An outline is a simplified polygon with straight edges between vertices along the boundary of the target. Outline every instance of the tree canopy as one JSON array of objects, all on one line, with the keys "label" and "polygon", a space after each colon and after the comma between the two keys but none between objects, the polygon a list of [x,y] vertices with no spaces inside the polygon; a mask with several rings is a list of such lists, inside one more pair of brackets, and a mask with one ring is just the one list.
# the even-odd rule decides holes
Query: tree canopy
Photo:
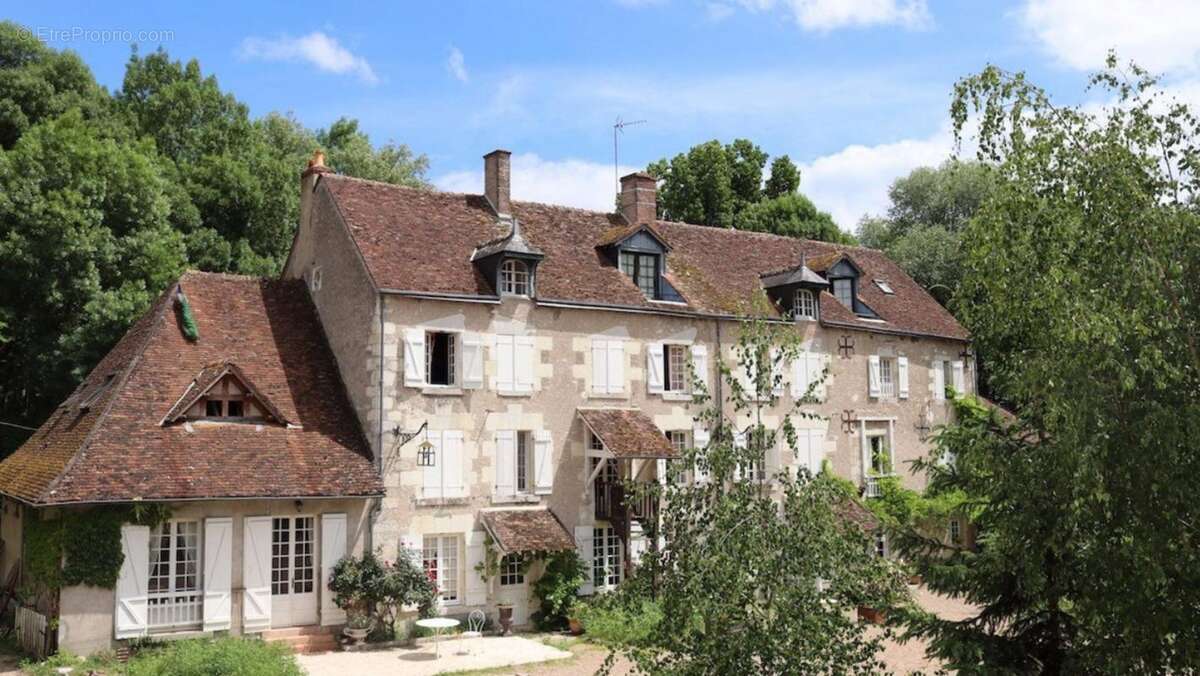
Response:
[{"label": "tree canopy", "polygon": [[915,614],[906,619],[910,633],[931,639],[931,651],[955,671],[1010,673],[1187,673],[1200,664],[1200,548],[1196,537],[1200,513],[1192,479],[1200,469],[1196,443],[1200,429],[1200,293],[1200,216],[1197,212],[1200,123],[1188,108],[1164,97],[1154,78],[1135,66],[1121,70],[1113,57],[1091,83],[1113,101],[1101,111],[1057,105],[1023,76],[991,67],[957,83],[952,111],[960,134],[970,115],[980,120],[979,157],[993,166],[994,189],[962,231],[964,270],[957,301],[959,315],[989,361],[989,385],[1017,414],[1010,418],[979,402],[956,401],[957,422],[939,432],[937,455],[923,464],[933,491],[962,490],[980,528],[978,551],[965,551],[913,536],[903,546],[935,591],[962,596],[982,609],[961,623]]},{"label": "tree canopy", "polygon": [[[179,273],[186,269],[268,275],[279,273],[299,218],[299,172],[315,148],[324,147],[331,166],[342,173],[395,183],[423,186],[427,160],[399,143],[375,147],[352,119],[339,120],[325,130],[310,131],[292,117],[273,113],[254,120],[245,106],[194,60],[184,63],[159,50],[145,56],[132,52],[121,88],[111,95],[98,85],[88,67],[73,52],[53,50],[12,22],[0,22],[0,287],[0,420],[36,426]],[[26,436],[6,427],[0,434],[0,454],[13,450]]]},{"label": "tree canopy", "polygon": [[717,139],[697,145],[669,160],[664,158],[649,164],[647,171],[661,180],[658,205],[660,218],[705,225],[727,227],[837,242],[849,242],[853,239],[837,227],[830,214],[818,210],[807,197],[799,193],[800,171],[786,154],[772,160],[769,176],[764,183],[763,174],[769,155],[749,140],[737,139],[725,146]]}]

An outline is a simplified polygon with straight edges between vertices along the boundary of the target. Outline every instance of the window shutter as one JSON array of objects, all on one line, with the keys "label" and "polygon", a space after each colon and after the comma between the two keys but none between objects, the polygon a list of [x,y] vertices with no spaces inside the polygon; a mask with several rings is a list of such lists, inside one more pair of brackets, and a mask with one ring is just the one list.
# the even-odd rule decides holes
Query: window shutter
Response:
[{"label": "window shutter", "polygon": [[877,355],[871,355],[869,358],[869,396],[877,398],[881,396],[881,388],[880,357]]},{"label": "window shutter", "polygon": [[593,550],[593,526],[577,526],[574,530],[574,534],[579,556],[585,566],[585,580],[578,590],[577,595],[590,595],[594,593],[593,561],[594,557]]},{"label": "window shutter", "polygon": [[496,431],[495,491],[495,495],[502,498],[509,497],[515,494],[515,470],[516,432],[511,430]]},{"label": "window shutter", "polygon": [[945,400],[945,395],[944,368],[942,360],[934,360],[932,363],[933,396],[934,400]]},{"label": "window shutter", "polygon": [[952,366],[953,370],[954,389],[960,395],[966,393],[965,378],[965,373],[964,362],[960,360],[954,361]]},{"label": "window shutter", "polygon": [[792,375],[791,376],[791,394],[794,399],[800,399],[806,394],[809,383],[808,367],[809,363],[808,357],[809,353],[803,352],[798,354],[791,364]]},{"label": "window shutter", "polygon": [[120,568],[116,587],[115,636],[118,640],[146,635],[148,628],[148,601],[149,527],[126,524],[121,526],[121,542],[124,559]]},{"label": "window shutter", "polygon": [[734,469],[734,481],[741,481],[743,477],[742,466],[745,460],[745,456],[744,452],[747,447],[747,441],[746,434],[742,431],[735,431],[733,435],[733,443],[737,451],[738,460],[735,464]]},{"label": "window shutter", "polygon": [[466,554],[466,577],[465,604],[469,606],[483,605],[487,603],[488,591],[488,584],[481,575],[481,570],[485,562],[485,536],[483,531],[468,531],[465,536]]},{"label": "window shutter", "polygon": [[[706,452],[710,439],[710,434],[707,428],[698,423],[693,427],[693,443],[698,455],[708,456]],[[709,477],[707,470],[697,467],[694,468],[694,479],[696,483],[703,483],[707,481]]]},{"label": "window shutter", "polygon": [[497,372],[495,386],[498,391],[505,392],[511,392],[516,390],[515,336],[507,335],[496,335],[495,340],[495,356],[497,367]]},{"label": "window shutter", "polygon": [[774,395],[782,395],[785,391],[785,376],[784,371],[785,365],[781,359],[781,350],[778,348],[771,348],[769,355],[771,362],[771,373],[772,391]]},{"label": "window shutter", "polygon": [[428,442],[433,446],[434,460],[434,466],[422,466],[422,498],[443,498],[442,483],[443,470],[446,465],[446,459],[443,449],[443,432],[431,430],[426,432]]},{"label": "window shutter", "polygon": [[664,390],[664,375],[663,371],[665,347],[663,343],[650,343],[647,347],[647,369],[646,374],[649,393],[662,393]]},{"label": "window shutter", "polygon": [[425,367],[425,332],[421,329],[409,328],[404,330],[404,377],[406,386],[415,387],[421,387],[426,384]]},{"label": "window shutter", "polygon": [[660,458],[656,460],[656,477],[657,481],[660,485],[665,486],[668,473],[667,459]]},{"label": "window shutter", "polygon": [[708,384],[708,356],[707,345],[691,345],[691,360],[693,372],[691,376],[703,383],[707,390]]},{"label": "window shutter", "polygon": [[464,389],[477,389],[482,387],[484,375],[484,342],[481,336],[475,333],[468,333],[463,336],[462,342],[463,346],[462,354],[462,385]]},{"label": "window shutter", "polygon": [[608,390],[608,363],[607,341],[600,339],[593,339],[592,344],[592,394],[607,394]]},{"label": "window shutter", "polygon": [[443,466],[442,485],[443,497],[451,498],[463,496],[467,493],[464,480],[463,431],[443,431],[442,436],[442,452]]},{"label": "window shutter", "polygon": [[515,355],[514,360],[515,365],[514,369],[516,390],[520,392],[532,392],[534,388],[535,377],[534,340],[533,336],[516,336],[514,350]]},{"label": "window shutter", "polygon": [[607,384],[609,394],[620,394],[625,392],[625,365],[624,342],[619,340],[609,340],[607,344],[607,367],[608,371]]},{"label": "window shutter", "polygon": [[897,357],[898,384],[898,397],[906,400],[909,396],[909,380],[908,359],[905,357]]},{"label": "window shutter", "polygon": [[808,429],[809,443],[809,470],[814,477],[821,472],[824,459],[824,448],[825,434],[823,430],[819,429]]},{"label": "window shutter", "polygon": [[807,370],[809,382],[818,382],[813,391],[813,396],[819,401],[823,401],[826,396],[827,386],[829,374],[824,373],[828,362],[826,355],[819,353],[806,353],[808,364]]},{"label": "window shutter", "polygon": [[343,513],[328,513],[321,515],[321,555],[320,596],[321,600],[320,613],[320,624],[324,626],[345,624],[347,614],[334,603],[334,595],[327,585],[331,579],[333,568],[340,560],[348,555],[347,538],[347,515]]},{"label": "window shutter", "polygon": [[203,631],[228,631],[231,626],[232,597],[231,592],[232,558],[232,517],[220,517],[204,519],[203,608]]},{"label": "window shutter", "polygon": [[549,430],[536,430],[534,436],[535,492],[540,495],[550,494],[553,490],[554,476],[554,470],[551,435]]},{"label": "window shutter", "polygon": [[271,620],[271,572],[272,520],[270,516],[244,517],[243,524],[243,633],[255,633],[264,631],[270,628]]}]

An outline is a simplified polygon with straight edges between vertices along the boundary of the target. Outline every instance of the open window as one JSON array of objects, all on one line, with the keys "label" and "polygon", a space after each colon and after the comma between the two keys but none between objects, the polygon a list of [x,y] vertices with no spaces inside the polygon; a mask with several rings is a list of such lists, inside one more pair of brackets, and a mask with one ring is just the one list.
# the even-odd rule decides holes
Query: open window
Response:
[{"label": "open window", "polygon": [[426,378],[426,384],[440,386],[451,386],[456,384],[456,368],[457,334],[439,331],[425,331]]}]

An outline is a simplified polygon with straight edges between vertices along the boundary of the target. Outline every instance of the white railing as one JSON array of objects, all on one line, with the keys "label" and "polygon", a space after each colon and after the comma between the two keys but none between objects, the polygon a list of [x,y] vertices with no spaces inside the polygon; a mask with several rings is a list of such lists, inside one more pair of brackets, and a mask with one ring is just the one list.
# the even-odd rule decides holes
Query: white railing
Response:
[{"label": "white railing", "polygon": [[17,640],[24,652],[40,659],[46,657],[46,635],[47,621],[46,617],[27,607],[17,607],[15,614],[14,623]]},{"label": "white railing", "polygon": [[202,611],[202,595],[198,592],[190,592],[156,596],[149,596],[148,605],[147,621],[149,629],[175,629],[201,625],[203,620]]},{"label": "white railing", "polygon": [[879,477],[868,477],[865,479],[864,490],[864,497],[869,498],[877,498],[882,497],[882,489],[880,479]]}]

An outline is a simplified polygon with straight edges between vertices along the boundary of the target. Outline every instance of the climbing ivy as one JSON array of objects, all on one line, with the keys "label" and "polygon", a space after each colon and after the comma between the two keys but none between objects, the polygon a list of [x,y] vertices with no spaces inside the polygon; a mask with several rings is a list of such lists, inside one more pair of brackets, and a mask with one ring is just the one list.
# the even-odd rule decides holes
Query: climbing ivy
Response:
[{"label": "climbing ivy", "polygon": [[51,591],[63,586],[86,585],[110,589],[115,587],[124,556],[121,546],[121,527],[125,522],[154,527],[170,517],[170,508],[161,504],[137,504],[132,506],[97,507],[86,511],[74,511],[49,519],[42,519],[32,516],[25,523],[24,566],[32,578]]}]

